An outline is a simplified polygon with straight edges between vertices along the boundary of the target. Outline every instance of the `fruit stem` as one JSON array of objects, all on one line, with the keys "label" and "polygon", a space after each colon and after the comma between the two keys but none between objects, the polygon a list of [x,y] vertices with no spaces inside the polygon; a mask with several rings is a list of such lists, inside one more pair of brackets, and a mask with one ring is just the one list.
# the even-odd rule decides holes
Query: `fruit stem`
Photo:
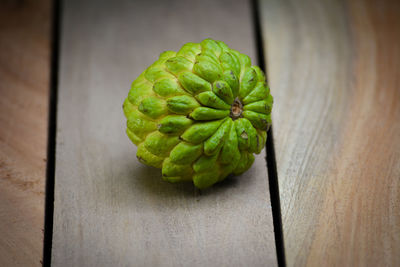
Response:
[{"label": "fruit stem", "polygon": [[230,113],[230,117],[234,120],[235,120],[241,117],[243,110],[243,105],[237,96],[236,98],[232,104]]}]

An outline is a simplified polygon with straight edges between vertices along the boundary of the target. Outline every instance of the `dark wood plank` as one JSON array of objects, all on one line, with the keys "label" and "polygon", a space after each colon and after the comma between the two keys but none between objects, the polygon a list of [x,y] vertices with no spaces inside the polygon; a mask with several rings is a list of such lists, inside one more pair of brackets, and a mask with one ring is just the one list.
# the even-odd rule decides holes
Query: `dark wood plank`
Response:
[{"label": "dark wood plank", "polygon": [[46,158],[48,103],[50,63],[50,1],[46,0],[38,1],[1,1],[0,6],[0,237],[0,266],[41,266],[43,239],[44,199]]},{"label": "dark wood plank", "polygon": [[273,117],[275,144],[282,210],[282,216],[287,266],[400,266],[400,51],[400,6],[398,1],[290,1],[266,0],[261,2],[263,24],[271,91],[275,98]]},{"label": "dark wood plank", "polygon": [[234,48],[255,57],[255,47],[248,1],[122,1],[65,1],[63,10],[57,144],[55,191],[54,228],[52,262],[55,266],[276,266],[276,255],[265,158],[265,151],[258,156],[254,165],[246,174],[229,180],[201,193],[188,184],[170,184],[162,181],[160,171],[140,164],[135,157],[136,149],[125,135],[125,119],[120,106],[128,93],[131,82],[165,50],[177,50],[186,42],[198,42],[208,37],[222,40]]}]

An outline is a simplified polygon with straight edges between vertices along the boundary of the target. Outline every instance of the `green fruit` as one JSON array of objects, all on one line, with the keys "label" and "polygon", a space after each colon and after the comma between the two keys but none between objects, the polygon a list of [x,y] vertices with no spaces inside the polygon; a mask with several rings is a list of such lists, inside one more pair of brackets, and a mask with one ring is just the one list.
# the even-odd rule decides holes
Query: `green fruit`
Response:
[{"label": "green fruit", "polygon": [[230,174],[241,174],[250,168],[254,161],[254,153],[259,154],[265,145],[267,136],[266,132],[271,124],[271,112],[273,100],[265,80],[265,75],[259,67],[252,65],[249,57],[230,48],[221,41],[207,39],[199,43],[186,43],[178,52],[168,51],[162,53],[157,61],[145,70],[134,82],[123,106],[124,113],[127,119],[127,134],[131,141],[138,146],[137,157],[144,164],[162,169],[163,179],[170,182],[192,181],[197,188],[206,188],[225,178]]}]

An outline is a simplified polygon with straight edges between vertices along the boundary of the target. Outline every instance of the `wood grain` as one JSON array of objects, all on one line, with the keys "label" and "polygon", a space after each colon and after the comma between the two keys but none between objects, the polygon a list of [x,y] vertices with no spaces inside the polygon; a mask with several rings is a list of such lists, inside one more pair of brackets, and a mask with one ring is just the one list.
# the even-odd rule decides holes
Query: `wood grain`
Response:
[{"label": "wood grain", "polygon": [[44,199],[47,132],[49,75],[50,15],[50,1],[46,0],[39,1],[1,1],[0,6],[0,237],[0,266],[41,266],[43,239]]},{"label": "wood grain", "polygon": [[291,1],[261,0],[262,20],[271,92],[275,98],[273,117],[275,144],[282,210],[282,216],[287,266],[400,266],[400,54],[400,6],[398,1]]},{"label": "wood grain", "polygon": [[128,92],[132,81],[165,50],[177,50],[186,42],[198,42],[207,37],[223,40],[232,47],[250,55],[254,59],[255,51],[249,5],[247,1],[127,1],[65,1],[63,9],[60,68],[55,191],[54,226],[52,260],[53,266],[276,266],[276,255],[265,158],[265,152],[256,158],[256,162],[250,171],[240,177],[233,178],[206,191],[195,191],[192,184],[170,184],[162,181],[160,170],[141,165],[135,158],[136,150],[125,134],[126,121],[120,107]]}]

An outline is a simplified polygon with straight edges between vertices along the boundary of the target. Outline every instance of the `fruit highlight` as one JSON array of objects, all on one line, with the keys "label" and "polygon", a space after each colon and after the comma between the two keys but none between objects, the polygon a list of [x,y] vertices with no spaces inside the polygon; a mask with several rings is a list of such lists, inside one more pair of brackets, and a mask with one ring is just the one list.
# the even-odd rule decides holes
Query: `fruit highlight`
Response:
[{"label": "fruit highlight", "polygon": [[224,42],[206,39],[199,43],[186,43],[178,52],[166,51],[132,83],[131,89],[122,107],[127,120],[127,135],[137,147],[137,158],[141,163],[161,169],[163,179],[170,182],[191,181],[200,189],[206,188],[224,179],[231,173],[237,175],[247,171],[254,162],[254,153],[259,154],[265,146],[268,130],[271,124],[271,112],[273,100],[263,72],[259,67],[251,65],[250,57],[229,48]]}]

